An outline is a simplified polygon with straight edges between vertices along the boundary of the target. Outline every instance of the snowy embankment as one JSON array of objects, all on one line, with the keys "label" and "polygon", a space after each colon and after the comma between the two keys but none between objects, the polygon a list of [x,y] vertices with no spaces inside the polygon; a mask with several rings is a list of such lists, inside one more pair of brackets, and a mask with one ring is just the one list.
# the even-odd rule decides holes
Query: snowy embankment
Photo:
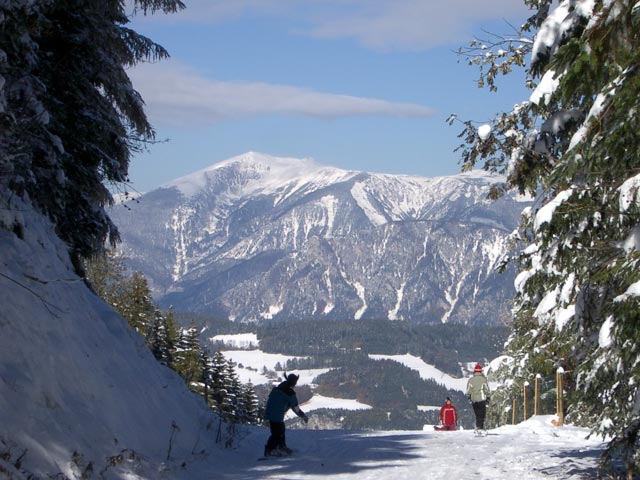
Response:
[{"label": "snowy embankment", "polygon": [[602,449],[601,441],[587,438],[588,430],[571,426],[555,427],[551,425],[552,416],[540,416],[515,426],[506,426],[489,431],[487,437],[475,437],[472,431],[438,432],[433,431],[419,432],[361,432],[330,430],[293,430],[287,432],[287,441],[296,453],[290,458],[257,461],[268,435],[268,429],[252,428],[229,454],[223,465],[200,465],[203,470],[193,470],[190,478],[214,478],[222,480],[308,480],[330,478],[336,480],[387,480],[408,478],[433,480],[468,479],[512,480],[551,479],[575,480],[595,477],[595,466]]},{"label": "snowy embankment", "polygon": [[[217,418],[175,373],[157,363],[146,347],[142,338],[128,327],[125,321],[89,290],[74,272],[66,252],[67,246],[57,239],[50,224],[39,216],[27,205],[21,205],[15,218],[5,214],[0,221],[6,225],[21,225],[13,232],[0,227],[0,430],[0,478],[87,478],[100,473],[101,478],[124,478],[122,472],[146,465],[165,470],[169,478],[174,467],[192,459],[194,452],[217,456],[223,451],[213,443]],[[15,468],[16,464],[24,471],[34,475],[22,475]]]}]

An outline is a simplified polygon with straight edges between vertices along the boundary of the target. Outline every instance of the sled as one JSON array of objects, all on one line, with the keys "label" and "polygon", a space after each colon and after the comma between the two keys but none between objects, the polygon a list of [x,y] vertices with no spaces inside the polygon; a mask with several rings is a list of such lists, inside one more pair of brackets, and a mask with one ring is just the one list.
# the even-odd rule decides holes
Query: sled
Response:
[{"label": "sled", "polygon": [[434,430],[437,431],[454,431],[459,429],[459,427],[454,425],[442,425],[438,426],[434,426]]}]

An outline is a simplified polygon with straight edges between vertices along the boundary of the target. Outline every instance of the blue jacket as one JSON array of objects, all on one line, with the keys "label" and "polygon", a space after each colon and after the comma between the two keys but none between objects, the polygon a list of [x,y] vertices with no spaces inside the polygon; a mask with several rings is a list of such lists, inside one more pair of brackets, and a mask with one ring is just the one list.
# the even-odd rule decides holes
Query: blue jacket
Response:
[{"label": "blue jacket", "polygon": [[284,422],[284,417],[286,412],[290,407],[299,416],[303,417],[304,413],[299,409],[297,397],[295,392],[285,381],[276,387],[273,388],[269,395],[265,411],[265,419],[266,419],[272,422]]}]

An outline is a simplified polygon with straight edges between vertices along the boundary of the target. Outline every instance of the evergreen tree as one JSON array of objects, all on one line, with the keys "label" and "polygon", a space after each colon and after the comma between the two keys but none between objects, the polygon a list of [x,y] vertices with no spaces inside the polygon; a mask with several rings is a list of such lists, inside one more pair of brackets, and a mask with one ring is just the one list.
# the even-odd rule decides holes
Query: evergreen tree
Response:
[{"label": "evergreen tree", "polygon": [[141,272],[135,272],[128,277],[123,259],[110,249],[101,254],[96,255],[84,263],[87,279],[96,293],[126,319],[130,326],[149,340],[153,327],[158,321],[159,312],[153,302],[147,280]]},{"label": "evergreen tree", "polygon": [[165,321],[166,338],[167,356],[167,365],[171,368],[175,370],[175,355],[178,343],[179,335],[175,315],[172,308],[169,308],[164,317]]},{"label": "evergreen tree", "polygon": [[151,352],[159,362],[170,367],[183,377],[189,388],[203,396],[205,402],[229,421],[244,423],[259,423],[258,402],[253,385],[243,386],[236,373],[234,364],[226,359],[219,350],[212,357],[200,346],[198,329],[194,325],[178,334],[174,313],[171,308],[164,316],[153,303],[147,280],[141,272],[135,272],[127,278],[123,260],[109,251],[86,263],[87,277],[96,292],[113,306],[129,322],[130,326],[143,335]]},{"label": "evergreen tree", "polygon": [[[482,161],[486,170],[507,174],[507,183],[493,194],[513,188],[538,196],[535,206],[525,213],[516,240],[520,249],[515,258],[521,271],[516,280],[517,293],[513,331],[506,348],[511,359],[502,370],[514,391],[538,373],[546,376],[562,366],[569,395],[568,418],[591,425],[594,431],[611,439],[605,460],[620,456],[627,466],[629,479],[640,466],[640,328],[640,221],[640,9],[634,0],[589,1],[563,0],[553,9],[552,0],[524,0],[534,12],[514,38],[494,37],[492,42],[474,42],[466,53],[471,63],[481,65],[481,82],[496,90],[495,78],[532,55],[527,71],[527,85],[532,89],[531,98],[510,111],[497,115],[490,124],[481,126],[466,121],[461,148],[464,168],[469,170]],[[532,41],[526,41],[526,32],[536,33]]]},{"label": "evergreen tree", "polygon": [[[169,56],[163,48],[127,27],[126,3],[119,0],[86,1],[64,0],[29,2],[9,0],[0,4],[0,43],[2,50],[0,65],[0,180],[2,189],[29,200],[56,225],[58,235],[68,244],[73,261],[104,249],[105,239],[118,240],[117,229],[105,212],[105,206],[114,201],[105,183],[126,184],[130,154],[153,139],[155,134],[145,115],[142,100],[127,77],[126,68],[145,60],[156,60]],[[178,0],[134,0],[133,6],[144,13],[157,11],[173,12],[185,6]],[[74,265],[80,271],[80,262]]]},{"label": "evergreen tree", "polygon": [[229,360],[226,362],[224,375],[226,395],[222,405],[222,410],[228,419],[237,421],[245,415],[245,405],[243,404],[243,400],[241,388],[241,383],[235,370],[235,367],[232,361]]},{"label": "evergreen tree", "polygon": [[254,388],[253,384],[250,382],[242,386],[242,409],[243,415],[240,419],[240,423],[256,424],[260,424],[260,403]]},{"label": "evergreen tree", "polygon": [[223,412],[223,405],[227,405],[227,389],[226,370],[227,362],[224,356],[220,351],[216,351],[214,355],[209,360],[208,370],[210,381],[210,404],[215,411],[222,414]]},{"label": "evergreen tree", "polygon": [[210,355],[206,349],[201,349],[200,361],[201,371],[199,380],[200,386],[198,391],[203,397],[207,405],[210,405],[211,380],[210,363]]},{"label": "evergreen tree", "polygon": [[167,325],[166,319],[157,308],[151,325],[147,343],[154,357],[162,364],[168,366],[170,363],[172,354],[170,345],[169,345]]},{"label": "evergreen tree", "polygon": [[151,333],[152,326],[159,312],[153,302],[149,286],[145,276],[140,272],[134,272],[129,279],[129,285],[128,298],[123,308],[122,314],[132,327],[148,340]]},{"label": "evergreen tree", "polygon": [[175,371],[183,377],[188,385],[191,389],[193,382],[199,382],[202,378],[202,373],[203,367],[201,362],[202,354],[201,348],[199,342],[199,331],[192,325],[189,329],[183,330],[180,334],[175,356]]},{"label": "evergreen tree", "polygon": [[145,337],[149,348],[159,362],[173,368],[173,358],[177,344],[178,333],[174,314],[171,309],[164,316],[153,302],[147,280],[141,272],[134,272],[131,276],[127,276],[124,260],[110,249],[101,254],[96,255],[89,260],[85,262],[86,277],[95,292],[127,320],[130,326]]},{"label": "evergreen tree", "polygon": [[123,315],[123,308],[126,304],[129,293],[128,280],[124,259],[113,250],[107,250],[99,254],[93,256],[84,263],[84,269],[86,274],[86,278],[89,282],[95,293],[119,313]]}]

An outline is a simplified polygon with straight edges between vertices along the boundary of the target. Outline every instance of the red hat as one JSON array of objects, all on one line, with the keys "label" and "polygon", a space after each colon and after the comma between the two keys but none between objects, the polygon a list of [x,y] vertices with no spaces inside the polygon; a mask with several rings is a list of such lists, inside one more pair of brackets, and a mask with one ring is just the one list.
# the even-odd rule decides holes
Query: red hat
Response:
[{"label": "red hat", "polygon": [[480,364],[477,364],[474,369],[474,372],[482,372],[483,368]]}]

